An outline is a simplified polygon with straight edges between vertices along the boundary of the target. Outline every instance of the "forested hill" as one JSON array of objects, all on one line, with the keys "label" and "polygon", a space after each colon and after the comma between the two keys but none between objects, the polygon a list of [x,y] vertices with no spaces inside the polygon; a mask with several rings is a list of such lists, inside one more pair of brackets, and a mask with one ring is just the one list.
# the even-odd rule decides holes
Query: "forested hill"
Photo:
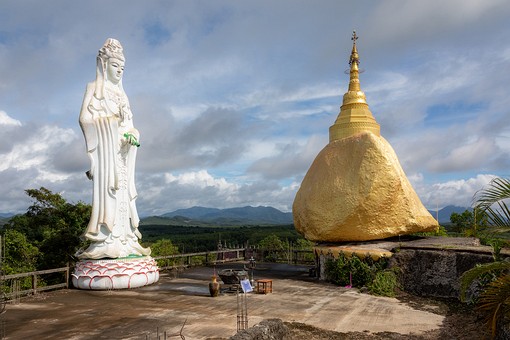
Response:
[{"label": "forested hill", "polygon": [[293,222],[292,213],[288,212],[286,213],[272,207],[266,207],[262,206],[254,207],[250,206],[224,209],[208,208],[195,206],[187,209],[181,209],[161,215],[157,217],[152,217],[143,219],[143,223],[167,224],[163,222],[171,220],[177,222],[181,225],[195,225],[204,223],[208,224],[225,225],[271,225],[292,224]]}]

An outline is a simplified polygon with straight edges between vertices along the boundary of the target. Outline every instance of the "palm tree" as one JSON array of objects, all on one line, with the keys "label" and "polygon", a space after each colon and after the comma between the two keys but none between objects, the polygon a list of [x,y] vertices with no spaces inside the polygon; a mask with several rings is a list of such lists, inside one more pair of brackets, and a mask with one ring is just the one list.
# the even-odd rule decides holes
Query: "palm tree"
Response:
[{"label": "palm tree", "polygon": [[[461,277],[461,299],[465,301],[466,292],[474,280],[488,274],[494,275],[494,280],[487,285],[480,294],[478,298],[478,309],[486,315],[488,324],[492,331],[492,336],[496,336],[496,324],[506,316],[510,316],[510,261],[501,261],[495,255],[495,262],[490,263],[477,266],[465,272]],[[510,198],[510,179],[502,178],[497,177],[475,195],[475,211],[481,212],[487,219],[489,225],[492,232],[497,233],[506,232],[510,230],[510,209],[506,203]],[[496,254],[497,248],[497,242],[492,245]]]}]

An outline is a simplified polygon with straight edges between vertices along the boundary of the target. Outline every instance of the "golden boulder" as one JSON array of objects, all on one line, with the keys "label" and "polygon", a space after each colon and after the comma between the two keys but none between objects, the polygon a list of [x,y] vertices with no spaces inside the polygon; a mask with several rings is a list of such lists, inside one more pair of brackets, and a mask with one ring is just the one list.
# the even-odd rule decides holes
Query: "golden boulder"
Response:
[{"label": "golden boulder", "polygon": [[294,224],[297,231],[309,240],[329,242],[354,241],[363,241],[379,239],[418,232],[435,231],[439,225],[423,205],[408,180],[400,165],[396,155],[389,143],[382,137],[377,136],[370,132],[364,132],[356,135],[331,142],[319,153],[307,173],[295,198],[293,205]]}]

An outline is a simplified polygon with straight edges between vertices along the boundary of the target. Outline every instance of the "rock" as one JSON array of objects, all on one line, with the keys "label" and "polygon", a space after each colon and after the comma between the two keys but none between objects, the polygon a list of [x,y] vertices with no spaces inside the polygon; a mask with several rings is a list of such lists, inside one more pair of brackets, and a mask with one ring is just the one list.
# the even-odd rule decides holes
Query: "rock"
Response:
[{"label": "rock", "polygon": [[293,204],[294,223],[296,230],[309,240],[331,242],[372,240],[419,232],[434,231],[439,225],[423,205],[403,172],[397,157],[391,146],[385,139],[370,132],[362,132],[355,135],[330,142],[317,156],[303,180]]},{"label": "rock", "polygon": [[229,340],[279,340],[284,339],[284,336],[289,332],[288,328],[281,319],[267,319],[262,321],[258,324],[248,329],[239,331],[237,334],[229,338]]},{"label": "rock", "polygon": [[[489,249],[486,253],[480,252],[474,252],[469,249],[457,249],[453,248],[439,249],[412,249],[411,247],[407,249],[402,249],[393,255],[390,260],[390,267],[395,267],[399,269],[399,281],[403,290],[414,295],[426,297],[449,298],[453,298],[458,299],[460,295],[460,278],[463,273],[479,264],[494,262]],[[477,281],[467,290],[467,301],[474,299],[478,296],[480,289]]]}]

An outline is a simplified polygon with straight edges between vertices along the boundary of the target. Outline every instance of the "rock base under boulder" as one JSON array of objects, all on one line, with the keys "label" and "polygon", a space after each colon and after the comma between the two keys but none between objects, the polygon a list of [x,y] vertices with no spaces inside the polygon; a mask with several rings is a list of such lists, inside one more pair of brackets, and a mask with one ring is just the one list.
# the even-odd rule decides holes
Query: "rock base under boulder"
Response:
[{"label": "rock base under boulder", "polygon": [[[336,259],[340,252],[348,256],[354,253],[359,257],[370,256],[375,259],[382,257],[388,257],[390,267],[398,267],[400,274],[399,281],[404,291],[418,296],[446,298],[459,298],[460,286],[459,278],[466,271],[472,268],[479,263],[487,263],[493,261],[492,252],[492,247],[480,245],[479,240],[475,238],[431,237],[420,238],[409,236],[408,237],[366,242],[354,242],[338,244],[325,244],[315,248],[317,274],[320,279],[326,280],[327,276],[324,269],[326,261]],[[468,290],[468,297],[476,294],[476,286]],[[510,252],[504,249],[500,255],[510,257]]]}]

